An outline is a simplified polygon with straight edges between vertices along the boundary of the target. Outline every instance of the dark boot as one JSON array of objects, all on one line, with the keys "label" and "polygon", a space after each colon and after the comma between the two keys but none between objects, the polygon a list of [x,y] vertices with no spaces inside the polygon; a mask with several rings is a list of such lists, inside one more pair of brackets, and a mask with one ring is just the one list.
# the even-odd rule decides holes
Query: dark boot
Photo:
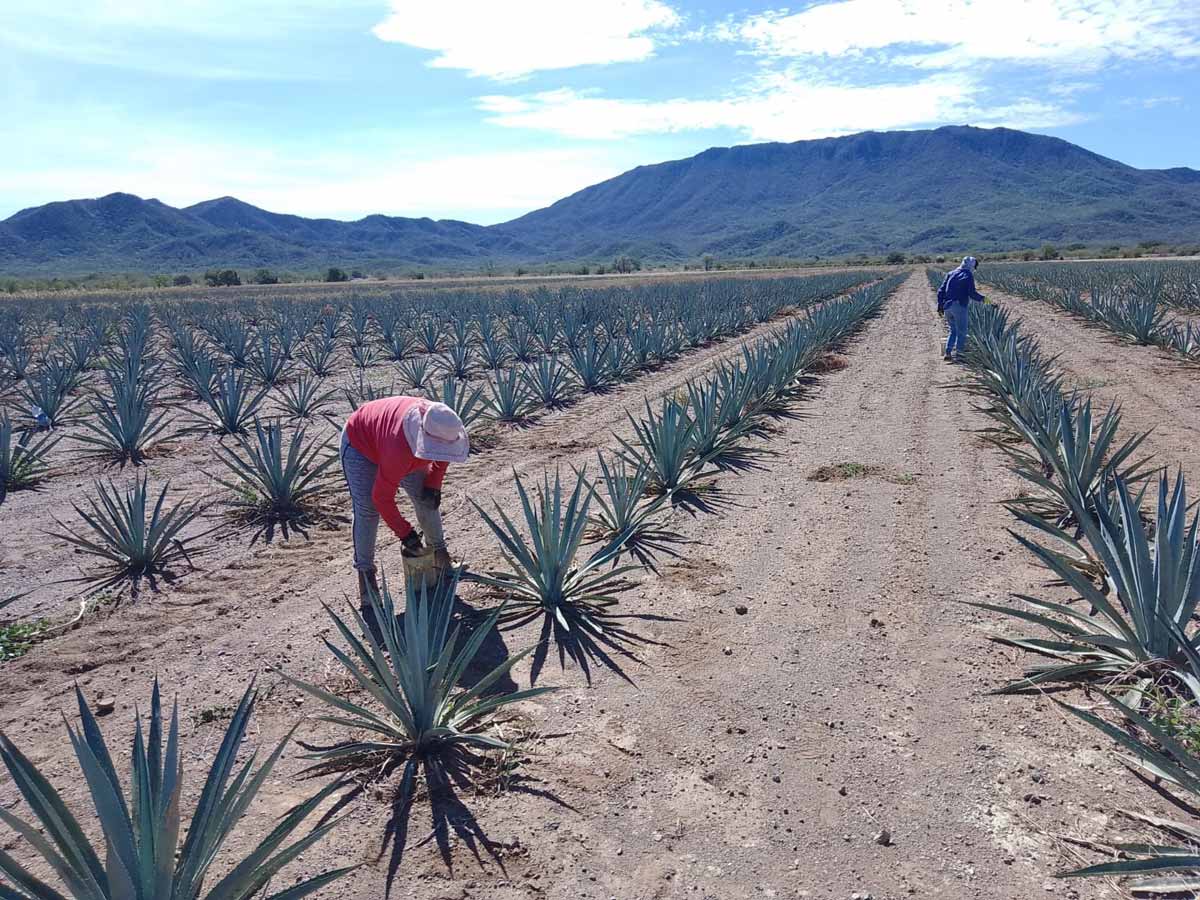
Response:
[{"label": "dark boot", "polygon": [[358,571],[358,592],[360,604],[364,609],[368,607],[368,591],[378,598],[380,595],[380,589],[377,579],[377,573],[375,569]]},{"label": "dark boot", "polygon": [[383,637],[376,614],[375,608],[370,601],[372,597],[377,600],[381,597],[375,569],[364,571],[358,571],[359,613],[371,636],[378,643],[383,644]]}]

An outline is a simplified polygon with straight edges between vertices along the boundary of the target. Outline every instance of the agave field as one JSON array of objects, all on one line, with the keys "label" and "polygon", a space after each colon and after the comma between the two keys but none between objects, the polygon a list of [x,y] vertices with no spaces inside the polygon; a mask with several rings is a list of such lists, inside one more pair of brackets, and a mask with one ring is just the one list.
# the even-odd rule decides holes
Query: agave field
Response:
[{"label": "agave field", "polygon": [[[1076,692],[1055,694],[1058,707],[1094,727],[1124,753],[1122,759],[1135,773],[1167,787],[1194,809],[1200,789],[1200,748],[1190,738],[1187,722],[1200,701],[1200,632],[1195,625],[1200,592],[1200,517],[1188,500],[1185,474],[1144,451],[1147,433],[1126,429],[1120,407],[1066,387],[1065,375],[1032,333],[1000,307],[973,304],[967,363],[972,390],[992,424],[983,433],[1028,487],[1006,505],[1018,524],[1011,536],[1053,579],[1045,595],[1014,594],[1011,604],[978,604],[1013,621],[1015,627],[995,640],[1029,654],[1035,661],[998,691],[1020,695],[1075,686]],[[1140,343],[1159,345],[1195,357],[1194,326],[1169,322],[1167,310],[1194,311],[1200,267],[1193,263],[1098,264],[995,266],[985,276],[990,284],[1015,294],[1045,300]],[[1195,823],[1129,813],[1162,836],[1160,841],[1115,843],[1106,848],[1113,858],[1066,873],[1072,876],[1133,876],[1126,886],[1137,895],[1191,893],[1200,888],[1200,831]],[[936,290],[943,273],[930,269],[928,282]]]},{"label": "agave field", "polygon": [[1102,262],[1010,264],[988,265],[980,270],[980,281],[1015,295],[1045,302],[1137,344],[1157,346],[1193,362],[1200,361],[1200,323],[1191,318],[1200,312],[1200,262],[1164,261],[1127,264]]},{"label": "agave field", "polygon": [[[280,551],[302,579],[306,549],[349,540],[335,442],[346,414],[363,402],[397,393],[423,394],[452,405],[472,432],[474,467],[486,472],[489,449],[520,441],[536,447],[539,425],[621,397],[612,432],[591,461],[512,473],[512,483],[476,497],[468,480],[456,522],[474,517],[494,543],[485,566],[467,559],[433,591],[386,586],[365,612],[346,614],[335,597],[306,597],[329,615],[306,666],[277,665],[257,679],[290,685],[321,709],[298,734],[310,776],[326,779],[253,843],[237,829],[293,740],[290,732],[262,762],[237,757],[262,688],[251,685],[236,706],[199,794],[185,787],[179,710],[165,711],[157,682],[135,734],[127,782],[84,692],[75,688],[76,715],[64,726],[81,778],[53,784],[18,742],[0,737],[0,752],[12,782],[0,818],[20,840],[0,854],[0,893],[15,897],[287,897],[319,895],[350,870],[337,866],[283,886],[276,874],[342,823],[339,811],[313,816],[337,793],[340,806],[396,771],[402,818],[419,798],[453,790],[463,772],[488,768],[514,750],[496,716],[552,690],[536,683],[550,653],[590,682],[597,664],[620,674],[643,642],[625,594],[688,549],[671,525],[677,515],[711,515],[722,503],[724,481],[770,462],[763,452],[776,423],[803,399],[818,361],[877,313],[903,278],[850,271],[801,277],[733,278],[643,284],[629,288],[343,294],[330,297],[112,298],[10,302],[0,308],[0,513],[5,536],[0,613],[6,658],[54,652],[56,640],[205,588],[213,573]],[[527,645],[482,667],[481,651],[503,630]],[[676,367],[687,371],[668,388],[637,394],[638,385]],[[529,688],[505,687],[518,666],[528,670]],[[64,784],[85,785],[88,809]]]},{"label": "agave field", "polygon": [[[1070,387],[1084,382],[1004,305],[972,306],[971,339],[961,368],[942,363],[931,296],[919,274],[863,271],[651,281],[627,286],[335,291],[318,295],[131,296],[19,301],[0,307],[0,679],[23,700],[0,732],[0,896],[24,898],[190,898],[446,896],[676,896],[660,865],[693,865],[674,848],[706,834],[823,896],[866,895],[860,871],[915,872],[922,832],[938,833],[939,854],[969,817],[914,819],[898,837],[865,795],[899,778],[905,797],[939,795],[967,754],[1009,739],[973,731],[980,708],[962,705],[963,666],[927,722],[971,721],[947,770],[902,727],[940,663],[929,651],[901,671],[902,647],[919,645],[900,609],[952,616],[912,580],[928,537],[933,570],[970,560],[990,537],[955,532],[992,483],[974,473],[947,502],[951,472],[967,455],[1004,464],[1019,489],[987,514],[1024,569],[991,550],[975,578],[1024,577],[1009,597],[963,587],[944,602],[994,624],[1000,663],[983,685],[1017,708],[1023,734],[1035,697],[1175,802],[1176,815],[1134,808],[1139,838],[1091,836],[1084,855],[1039,858],[1032,883],[1006,879],[1010,859],[990,870],[996,898],[1066,875],[1074,897],[1116,881],[1135,895],[1200,892],[1200,534],[1200,519],[1181,464],[1153,455],[1161,447],[1129,403]],[[381,541],[382,586],[361,609],[352,601],[347,495],[334,450],[344,418],[361,403],[396,393],[424,394],[456,408],[472,434],[471,460],[450,470],[443,512],[456,564],[435,588],[405,585],[391,541]],[[1194,357],[1195,263],[999,265],[982,274],[994,288],[1047,301],[1130,338]],[[806,476],[799,439],[840,441],[839,454],[873,442],[903,456],[930,426],[926,411],[965,396],[964,413],[931,438],[953,444],[934,473],[839,460]],[[854,504],[872,489],[887,500],[872,516],[911,525],[886,564],[850,547],[874,526]],[[724,886],[742,857],[712,858],[681,896],[760,896],[761,872]],[[864,846],[842,829],[824,844],[832,809],[842,801],[871,827]],[[689,751],[659,753],[628,738],[644,728],[653,742],[688,727],[699,732]],[[930,636],[951,663],[971,657],[975,631]],[[493,818],[529,803],[504,846],[487,837]],[[613,827],[558,834],[568,821],[608,818]],[[846,724],[879,688],[880,716]],[[846,786],[871,747],[881,768]],[[899,450],[880,431],[914,421]],[[722,775],[711,749],[728,742],[731,768]],[[836,547],[820,541],[841,522],[850,524]],[[779,603],[770,609],[757,596],[773,585]],[[823,861],[806,871],[804,840]],[[820,399],[841,379],[840,405]],[[824,581],[805,567],[825,557]],[[738,743],[762,719],[757,743]],[[593,881],[601,857],[611,880]],[[874,381],[852,381],[870,363]]]}]

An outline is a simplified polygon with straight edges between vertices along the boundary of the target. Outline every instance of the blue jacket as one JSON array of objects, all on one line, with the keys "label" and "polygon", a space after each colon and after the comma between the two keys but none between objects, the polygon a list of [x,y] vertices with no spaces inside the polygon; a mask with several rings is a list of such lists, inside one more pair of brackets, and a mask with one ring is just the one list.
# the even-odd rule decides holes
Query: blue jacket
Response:
[{"label": "blue jacket", "polygon": [[977,292],[973,273],[962,268],[958,268],[947,274],[938,292],[938,309],[942,310],[956,303],[968,305],[971,299],[982,302],[985,298]]}]

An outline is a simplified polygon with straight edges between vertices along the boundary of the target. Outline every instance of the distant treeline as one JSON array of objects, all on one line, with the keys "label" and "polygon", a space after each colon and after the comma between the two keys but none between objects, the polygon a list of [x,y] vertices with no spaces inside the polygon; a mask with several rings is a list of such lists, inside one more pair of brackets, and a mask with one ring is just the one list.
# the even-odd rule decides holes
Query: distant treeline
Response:
[{"label": "distant treeline", "polygon": [[[708,254],[692,261],[646,261],[630,256],[620,256],[609,262],[542,263],[504,267],[490,262],[480,267],[417,269],[406,267],[362,269],[334,266],[318,271],[288,271],[265,268],[243,269],[230,268],[178,273],[98,273],[65,277],[20,277],[0,275],[0,291],[6,293],[93,290],[127,290],[143,288],[194,287],[320,283],[485,276],[507,277],[569,275],[607,275],[649,271],[722,271],[738,269],[788,269],[835,266],[934,264],[957,262],[957,254],[916,254],[893,251],[878,255],[858,254],[842,257],[768,258],[717,258]],[[1200,256],[1200,245],[1171,245],[1158,241],[1143,241],[1134,246],[1110,245],[1099,247],[1077,243],[1060,246],[1046,244],[1038,248],[988,253],[973,251],[982,260],[1040,260],[1096,258],[1129,259],[1160,256]],[[963,253],[971,253],[973,248],[963,248]]]}]

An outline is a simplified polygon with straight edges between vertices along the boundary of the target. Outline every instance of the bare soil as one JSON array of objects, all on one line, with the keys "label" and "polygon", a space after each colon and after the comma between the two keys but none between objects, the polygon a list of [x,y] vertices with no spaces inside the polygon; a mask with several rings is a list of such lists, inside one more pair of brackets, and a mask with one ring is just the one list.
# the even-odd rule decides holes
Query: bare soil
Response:
[{"label": "bare soil", "polygon": [[[522,705],[503,729],[520,744],[515,774],[458,790],[456,805],[421,797],[411,815],[406,851],[394,875],[393,896],[418,898],[713,898],[1000,898],[1121,896],[1105,883],[1053,880],[1052,874],[1091,858],[1063,838],[1108,839],[1130,830],[1115,811],[1162,806],[1120,768],[1109,747],[1042,697],[998,697],[987,693],[1019,672],[1020,656],[985,639],[1008,624],[961,601],[1000,601],[1013,591],[1038,592],[1044,579],[1006,534],[1012,518],[998,503],[1020,487],[974,432],[986,424],[961,388],[963,373],[940,360],[941,330],[923,274],[916,274],[814,381],[810,397],[763,444],[758,469],[717,478],[709,512],[676,509],[670,525],[693,543],[625,595],[631,630],[644,639],[616,671],[596,664],[590,682],[551,655],[538,683],[563,689]],[[279,739],[313,705],[268,670],[271,666],[342,689],[320,638],[332,632],[320,602],[335,602],[353,588],[347,527],[251,548],[229,535],[176,585],[126,604],[0,668],[1,725],[79,808],[85,803],[60,718],[76,680],[90,698],[114,695],[117,709],[102,721],[112,743],[122,749],[155,674],[185,710],[185,763],[193,796],[237,697],[255,673],[262,693],[250,745]],[[582,465],[626,430],[625,412],[648,394],[673,390],[737,345],[733,342],[697,353],[657,374],[501,437],[495,448],[450,471],[446,502],[453,551],[479,569],[500,563],[495,541],[466,501],[513,503],[512,470],[538,476],[546,466]],[[287,872],[297,876],[350,862],[363,866],[321,896],[381,898],[394,862],[388,837],[393,783],[382,783],[350,805],[348,821]],[[61,571],[65,557],[35,532],[42,507],[65,514],[65,500],[91,473],[59,477],[17,516],[4,507],[4,563],[9,585]],[[290,750],[232,844],[245,846],[285,808],[318,786],[297,776],[306,762]],[[1134,397],[1182,394],[1192,373],[1176,369],[1145,375],[1131,369],[1117,386],[1131,411]],[[153,465],[201,490],[198,455],[183,448]],[[537,626],[504,632],[485,652],[497,659],[537,641]],[[861,477],[811,480],[815,472],[851,463],[863,466]],[[1196,450],[1159,433],[1155,450],[1182,458]],[[1101,362],[1079,359],[1079,377],[1105,377]],[[329,736],[310,720],[298,732],[307,741]],[[1029,321],[1050,345],[1052,330],[1029,309]],[[17,807],[13,787],[3,783],[0,804]],[[383,548],[384,563],[399,564],[391,543]],[[513,673],[520,685],[530,681],[527,663]],[[1177,412],[1195,427],[1195,404]]]}]

